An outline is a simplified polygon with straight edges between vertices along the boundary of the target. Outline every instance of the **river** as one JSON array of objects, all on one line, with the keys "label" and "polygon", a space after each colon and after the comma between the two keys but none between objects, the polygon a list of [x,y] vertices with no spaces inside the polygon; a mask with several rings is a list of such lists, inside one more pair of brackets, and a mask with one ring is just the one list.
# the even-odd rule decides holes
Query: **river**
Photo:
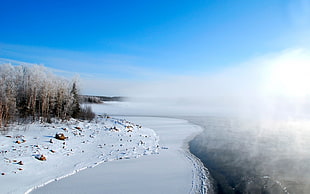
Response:
[{"label": "river", "polygon": [[190,142],[190,151],[199,158],[209,170],[213,178],[213,183],[217,193],[292,193],[305,194],[310,192],[310,122],[302,119],[296,120],[266,120],[244,119],[233,117],[228,117],[197,116],[193,117],[187,117],[188,120],[203,127],[205,131]]}]

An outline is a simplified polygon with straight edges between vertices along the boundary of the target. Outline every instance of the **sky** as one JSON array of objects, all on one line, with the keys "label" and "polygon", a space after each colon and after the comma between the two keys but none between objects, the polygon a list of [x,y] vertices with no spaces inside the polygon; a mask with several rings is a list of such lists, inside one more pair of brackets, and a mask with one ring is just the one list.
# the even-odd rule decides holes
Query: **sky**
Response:
[{"label": "sky", "polygon": [[[222,96],[240,93],[238,84],[247,85],[244,90],[252,90],[256,94],[261,92],[260,88],[269,78],[262,80],[261,76],[271,72],[265,72],[266,65],[289,57],[291,61],[299,59],[308,65],[308,52],[310,40],[310,1],[306,0],[188,0],[133,0],[129,1],[115,0],[61,1],[11,0],[1,2],[0,23],[0,63],[9,62],[13,64],[26,63],[42,64],[52,69],[59,74],[69,77],[79,75],[82,84],[81,89],[84,94],[105,95],[145,96],[168,95],[190,96],[194,94],[207,96],[211,93],[217,93]],[[290,93],[279,89],[286,82],[278,83],[282,78],[270,81],[278,84],[277,89],[282,93]],[[276,75],[281,66],[271,71]],[[307,68],[307,65],[299,65],[300,68]],[[295,77],[299,77],[300,72],[296,72]],[[297,84],[307,80],[299,80]],[[289,66],[287,71],[294,69]],[[271,90],[269,85],[265,90]]]}]

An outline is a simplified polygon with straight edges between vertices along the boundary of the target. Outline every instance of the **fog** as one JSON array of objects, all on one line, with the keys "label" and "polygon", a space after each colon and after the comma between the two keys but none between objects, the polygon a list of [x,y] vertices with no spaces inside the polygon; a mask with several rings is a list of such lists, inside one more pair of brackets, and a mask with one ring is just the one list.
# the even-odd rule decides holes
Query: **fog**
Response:
[{"label": "fog", "polygon": [[[308,115],[308,107],[310,107],[310,67],[310,52],[305,49],[289,49],[281,52],[256,57],[241,64],[218,69],[211,72],[203,72],[192,75],[177,76],[164,74],[160,77],[158,72],[154,72],[154,76],[149,80],[134,81],[126,80],[96,80],[82,80],[84,93],[90,93],[114,95],[120,95],[129,97],[130,101],[135,102],[143,108],[149,104],[149,109],[158,112],[162,109],[164,114],[168,114],[169,112],[183,114],[207,114],[211,113],[230,114],[244,116],[252,115],[255,117],[259,116],[266,117],[304,117]],[[95,92],[90,89],[97,88]]]},{"label": "fog", "polygon": [[309,193],[310,189],[310,169],[309,165],[310,159],[310,155],[309,151],[310,147],[310,122],[307,120],[276,120],[257,120],[232,117],[188,117],[187,119],[204,127],[205,131],[194,139],[190,144],[192,152],[202,160],[211,173],[216,182],[217,191],[220,193]]},{"label": "fog", "polygon": [[214,186],[218,193],[310,193],[310,187],[310,102],[310,75],[310,58],[309,51],[301,49],[291,49],[278,53],[262,56],[239,65],[212,74],[201,76],[181,76],[137,84],[130,88],[128,95],[132,97],[126,102],[114,103],[105,103],[105,111],[111,114],[128,115],[168,116],[186,119],[203,127],[205,131],[190,143],[191,151],[199,157],[210,171],[215,181]]}]

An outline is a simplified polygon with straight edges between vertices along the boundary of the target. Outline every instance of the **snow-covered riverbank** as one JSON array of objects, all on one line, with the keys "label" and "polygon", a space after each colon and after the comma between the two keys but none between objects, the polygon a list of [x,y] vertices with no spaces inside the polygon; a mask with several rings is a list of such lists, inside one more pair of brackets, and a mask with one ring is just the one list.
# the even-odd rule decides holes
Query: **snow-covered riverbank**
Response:
[{"label": "snow-covered riverbank", "polygon": [[145,156],[138,159],[125,160],[121,160],[113,162],[104,163],[94,168],[83,171],[60,181],[54,182],[36,190],[32,193],[124,193],[206,193],[210,185],[209,180],[201,162],[187,151],[187,140],[191,138],[202,130],[199,126],[190,123],[184,120],[167,118],[151,117],[126,117],[126,119],[131,121],[153,129],[159,135],[161,148],[158,154]]},{"label": "snow-covered riverbank", "polygon": [[[152,129],[145,128],[123,119],[108,118],[103,116],[98,116],[93,122],[82,122],[75,120],[71,120],[65,123],[62,122],[50,124],[45,124],[35,123],[27,125],[16,125],[12,127],[9,132],[0,136],[0,181],[1,193],[19,193],[30,192],[35,188],[75,173],[81,170],[89,167],[93,167],[100,163],[115,160],[135,158],[145,155],[152,154],[157,154],[159,148],[158,141],[158,137]],[[59,140],[55,138],[56,133],[62,133],[68,139],[64,140]]]},{"label": "snow-covered riverbank", "polygon": [[[1,161],[0,170],[2,174],[0,178],[1,193],[50,193],[96,193],[100,192],[107,193],[210,193],[210,184],[207,172],[199,160],[188,151],[188,141],[202,131],[201,127],[192,124],[185,120],[160,117],[147,117],[117,116],[110,118],[103,116],[98,116],[92,123],[73,120],[66,123],[44,124],[37,123],[25,126],[16,126],[14,130],[0,137],[0,151]],[[106,112],[106,105],[94,105],[93,107],[98,115]],[[63,141],[55,139],[55,133],[62,133],[69,138]],[[37,159],[42,155],[46,157],[46,161],[41,161]],[[114,110],[123,110],[116,106]],[[18,164],[22,160],[22,165]]]}]

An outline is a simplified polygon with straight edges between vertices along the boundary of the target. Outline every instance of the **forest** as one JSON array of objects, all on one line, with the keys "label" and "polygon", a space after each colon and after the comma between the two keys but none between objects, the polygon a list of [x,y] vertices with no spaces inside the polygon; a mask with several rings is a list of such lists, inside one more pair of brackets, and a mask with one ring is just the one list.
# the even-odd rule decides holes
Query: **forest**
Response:
[{"label": "forest", "polygon": [[5,127],[14,122],[36,121],[47,122],[51,122],[52,117],[63,120],[67,120],[71,118],[86,118],[85,114],[94,118],[94,114],[88,106],[84,110],[81,107],[79,100],[79,90],[76,80],[68,80],[54,74],[47,68],[41,65],[20,65],[2,64],[0,67],[0,128]]}]

